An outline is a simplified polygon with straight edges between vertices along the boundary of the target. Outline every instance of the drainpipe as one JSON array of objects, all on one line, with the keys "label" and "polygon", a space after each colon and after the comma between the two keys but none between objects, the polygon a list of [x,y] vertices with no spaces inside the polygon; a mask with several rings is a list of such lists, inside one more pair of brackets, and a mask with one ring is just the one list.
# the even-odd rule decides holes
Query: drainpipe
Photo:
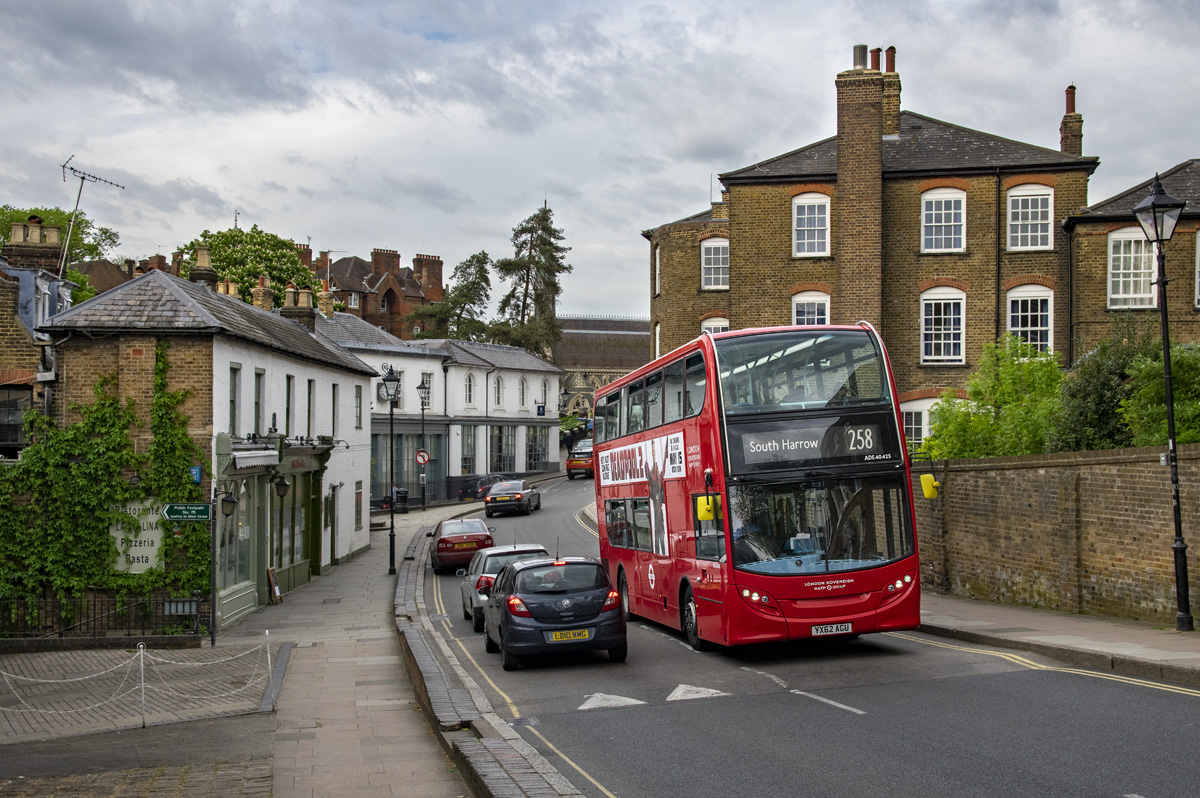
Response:
[{"label": "drainpipe", "polygon": [[995,253],[995,341],[999,342],[1001,338],[1002,320],[1001,275],[1002,243],[1002,194],[1000,168],[996,168],[996,211],[995,226],[996,230]]},{"label": "drainpipe", "polygon": [[1062,227],[1067,246],[1068,268],[1068,307],[1067,348],[1068,358],[1066,366],[1070,367],[1074,361],[1074,271],[1073,248],[1073,232],[1074,226],[1069,217],[1063,220]]}]

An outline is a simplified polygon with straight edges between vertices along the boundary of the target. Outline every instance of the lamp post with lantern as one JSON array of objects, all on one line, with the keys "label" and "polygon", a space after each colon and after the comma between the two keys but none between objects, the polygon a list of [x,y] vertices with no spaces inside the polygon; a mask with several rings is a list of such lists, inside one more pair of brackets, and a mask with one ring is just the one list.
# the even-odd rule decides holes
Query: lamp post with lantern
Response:
[{"label": "lamp post with lantern", "polygon": [[384,364],[385,373],[381,381],[383,388],[384,397],[389,407],[389,434],[388,438],[389,456],[389,519],[390,523],[389,540],[389,575],[396,575],[395,556],[395,500],[396,496],[395,485],[395,461],[394,418],[395,400],[397,395],[400,378],[389,365]]},{"label": "lamp post with lantern", "polygon": [[[425,411],[429,400],[431,388],[427,374],[422,376],[422,382],[416,387],[419,395],[421,408],[421,449],[427,453],[425,433]],[[423,512],[427,505],[425,463],[420,463],[420,475],[422,508]]]},{"label": "lamp post with lantern", "polygon": [[1193,619],[1190,608],[1186,554],[1187,546],[1183,540],[1178,476],[1166,286],[1168,281],[1165,272],[1166,261],[1165,246],[1172,236],[1181,213],[1187,203],[1166,193],[1157,173],[1149,196],[1132,209],[1148,240],[1156,250],[1158,271],[1157,280],[1163,353],[1165,401],[1168,441],[1168,459],[1170,470],[1175,538],[1173,544],[1177,606],[1176,631],[1193,631]]}]

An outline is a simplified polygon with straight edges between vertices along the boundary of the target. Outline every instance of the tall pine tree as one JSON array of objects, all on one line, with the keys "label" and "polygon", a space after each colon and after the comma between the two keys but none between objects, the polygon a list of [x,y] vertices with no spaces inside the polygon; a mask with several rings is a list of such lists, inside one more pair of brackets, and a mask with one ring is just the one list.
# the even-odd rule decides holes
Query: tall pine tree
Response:
[{"label": "tall pine tree", "polygon": [[488,325],[482,318],[487,309],[491,288],[491,282],[489,270],[493,262],[485,250],[470,256],[455,267],[451,277],[452,283],[441,302],[418,307],[404,318],[407,323],[419,322],[423,330],[418,338],[433,338],[444,337],[457,340],[480,341],[488,339]]},{"label": "tall pine tree", "polygon": [[498,342],[519,346],[539,354],[548,355],[552,345],[561,339],[561,328],[556,321],[555,306],[562,289],[559,276],[572,271],[572,267],[563,260],[570,248],[559,243],[564,239],[562,230],[553,226],[553,211],[545,204],[513,229],[512,240],[515,256],[495,261],[497,275],[511,287],[498,306],[499,318],[491,324],[491,336]]}]

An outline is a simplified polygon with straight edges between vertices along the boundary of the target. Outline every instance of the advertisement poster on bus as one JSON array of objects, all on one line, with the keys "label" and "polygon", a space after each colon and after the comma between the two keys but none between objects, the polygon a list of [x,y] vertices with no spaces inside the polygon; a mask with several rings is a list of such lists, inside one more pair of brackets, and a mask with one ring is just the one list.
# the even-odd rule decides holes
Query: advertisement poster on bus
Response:
[{"label": "advertisement poster on bus", "polygon": [[665,480],[683,478],[685,474],[683,432],[676,433],[605,451],[599,453],[598,474],[602,486],[647,482],[653,552],[663,557],[668,554],[667,515],[664,485]]}]

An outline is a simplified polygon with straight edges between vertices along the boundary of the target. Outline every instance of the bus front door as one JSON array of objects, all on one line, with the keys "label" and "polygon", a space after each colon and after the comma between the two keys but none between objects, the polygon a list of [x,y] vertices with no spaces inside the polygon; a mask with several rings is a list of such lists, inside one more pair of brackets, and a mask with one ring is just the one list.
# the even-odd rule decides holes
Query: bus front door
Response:
[{"label": "bus front door", "polygon": [[714,494],[698,494],[692,497],[696,567],[698,573],[694,589],[700,634],[704,639],[724,644],[724,601],[726,552],[724,528],[721,510],[721,496]]}]

